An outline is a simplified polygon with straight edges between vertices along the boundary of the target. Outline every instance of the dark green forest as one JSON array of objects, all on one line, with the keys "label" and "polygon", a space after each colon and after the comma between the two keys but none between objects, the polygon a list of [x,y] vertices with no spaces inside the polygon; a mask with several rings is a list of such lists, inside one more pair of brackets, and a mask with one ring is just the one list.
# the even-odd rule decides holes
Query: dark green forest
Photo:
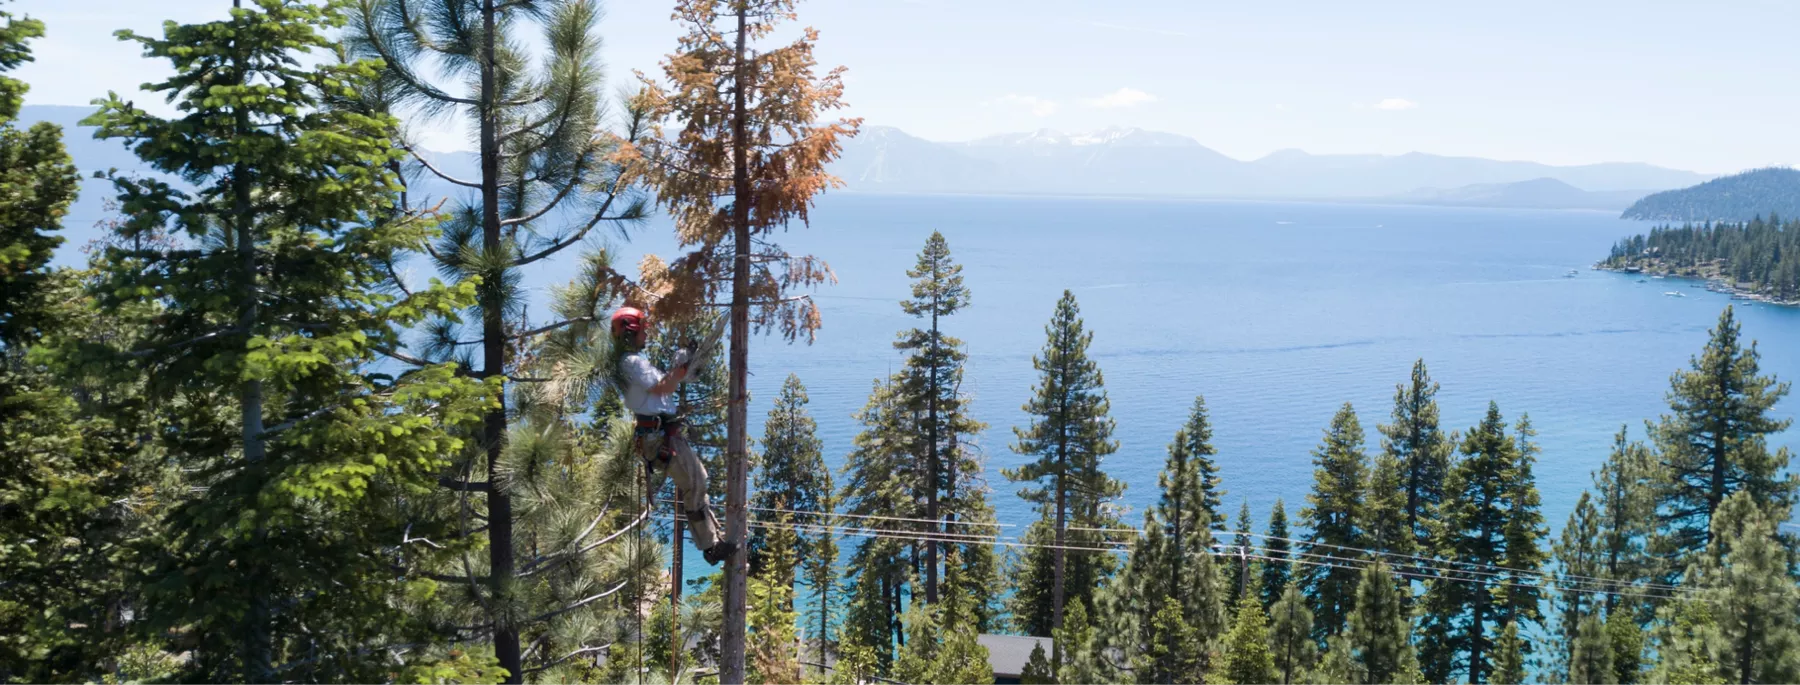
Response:
[{"label": "dark green forest", "polygon": [[1749,222],[1689,224],[1680,227],[1658,226],[1647,233],[1620,240],[1602,264],[1604,268],[1711,279],[1737,290],[1784,303],[1800,301],[1800,221],[1783,221],[1777,214],[1770,214],[1767,219],[1759,216]]},{"label": "dark green forest", "polygon": [[1687,188],[1658,192],[1639,199],[1621,215],[1626,219],[1665,221],[1730,221],[1741,222],[1770,213],[1800,217],[1800,171],[1782,166],[1752,170],[1715,179]]},{"label": "dark green forest", "polygon": [[[834,278],[828,264],[773,242],[837,182],[822,170],[861,122],[831,118],[843,89],[839,71],[815,64],[812,31],[776,34],[796,19],[793,0],[680,0],[673,16],[685,31],[660,75],[643,77],[619,100],[598,64],[598,6],[587,0],[247,0],[225,20],[121,36],[173,70],[169,79],[95,101],[97,136],[125,142],[157,175],[109,174],[117,211],[79,269],[49,266],[79,182],[56,125],[13,126],[26,86],[0,75],[0,679],[9,682],[214,682],[993,683],[984,634],[1046,636],[1020,678],[1030,683],[1743,683],[1800,681],[1800,538],[1784,530],[1800,490],[1785,449],[1770,448],[1789,384],[1764,374],[1730,307],[1666,391],[1667,411],[1619,437],[1566,522],[1545,521],[1533,469],[1543,456],[1525,410],[1492,404],[1474,426],[1446,425],[1426,362],[1399,370],[1391,408],[1342,407],[1323,424],[1306,499],[1226,506],[1228,488],[1202,387],[1168,446],[1152,507],[1128,521],[1106,466],[1118,447],[1105,378],[1075,295],[1044,303],[1048,317],[1024,425],[1008,426],[1021,467],[990,472],[973,444],[994,429],[969,415],[966,344],[940,328],[979,300],[944,234],[929,237],[894,302],[916,322],[891,343],[905,362],[873,383],[848,454],[824,455],[803,378],[789,376],[760,427],[747,414],[751,344],[802,342],[826,323],[807,293]],[[650,355],[666,363],[678,345],[723,322],[729,343],[678,395],[731,538],[747,543],[701,582],[685,583],[681,513],[672,491],[650,492],[617,384],[618,353],[603,320],[618,305],[647,307],[664,324]],[[1703,260],[1792,243],[1793,226],[1662,229],[1614,253]],[[479,140],[479,172],[464,179],[430,166],[401,135],[399,111],[466,119]],[[640,232],[654,211],[673,217],[679,251],[623,270],[591,236]],[[520,272],[553,257],[582,265],[546,311],[525,307]],[[55,27],[0,11],[0,71],[31,60],[30,41]],[[1017,496],[1040,516],[1016,537],[996,525],[994,498]],[[167,97],[178,115],[163,119],[133,103]],[[1779,251],[1751,274],[1793,272]],[[424,196],[431,184],[459,189],[457,198]],[[401,278],[410,263],[435,277]]]}]

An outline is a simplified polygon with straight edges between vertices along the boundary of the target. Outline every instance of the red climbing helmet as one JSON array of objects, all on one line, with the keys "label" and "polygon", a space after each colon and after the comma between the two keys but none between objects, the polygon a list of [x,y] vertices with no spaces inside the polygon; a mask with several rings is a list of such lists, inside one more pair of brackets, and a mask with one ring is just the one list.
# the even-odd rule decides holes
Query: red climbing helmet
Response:
[{"label": "red climbing helmet", "polygon": [[634,335],[643,330],[646,317],[643,311],[633,307],[626,306],[618,309],[611,315],[611,329],[614,336]]}]

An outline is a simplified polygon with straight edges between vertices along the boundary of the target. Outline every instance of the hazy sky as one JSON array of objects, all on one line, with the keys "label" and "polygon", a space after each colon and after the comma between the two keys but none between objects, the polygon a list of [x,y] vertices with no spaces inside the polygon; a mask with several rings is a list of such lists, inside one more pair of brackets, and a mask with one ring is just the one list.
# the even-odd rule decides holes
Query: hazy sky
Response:
[{"label": "hazy sky", "polygon": [[[1687,1],[1508,0],[1504,2],[1105,0],[804,0],[799,6],[801,21],[822,31],[817,57],[826,65],[847,65],[849,113],[933,140],[964,140],[995,133],[1048,127],[1067,131],[1126,125],[1185,134],[1235,158],[1254,158],[1285,147],[1323,153],[1419,151],[1567,164],[1633,160],[1712,173],[1799,162],[1800,56],[1786,32],[1800,23],[1800,2],[1739,0]],[[49,36],[35,44],[39,61],[17,72],[33,86],[28,104],[83,104],[110,89],[126,92],[165,71],[110,35],[123,27],[154,31],[162,20],[198,21],[222,15],[230,0],[23,0],[8,7],[46,20]],[[669,21],[671,0],[611,0],[602,28],[612,85],[628,83],[631,68],[653,72],[680,30]],[[427,137],[432,148],[467,147],[448,129]]]}]

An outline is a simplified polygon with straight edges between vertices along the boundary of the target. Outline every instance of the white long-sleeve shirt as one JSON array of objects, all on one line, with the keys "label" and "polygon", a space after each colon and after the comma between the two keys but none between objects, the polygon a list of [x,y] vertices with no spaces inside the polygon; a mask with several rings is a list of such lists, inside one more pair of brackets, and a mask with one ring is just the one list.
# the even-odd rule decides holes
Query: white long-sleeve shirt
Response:
[{"label": "white long-sleeve shirt", "polygon": [[673,393],[654,394],[649,389],[663,381],[665,374],[640,353],[633,353],[621,358],[621,372],[627,383],[624,394],[624,404],[636,414],[645,415],[674,414],[677,408]]}]

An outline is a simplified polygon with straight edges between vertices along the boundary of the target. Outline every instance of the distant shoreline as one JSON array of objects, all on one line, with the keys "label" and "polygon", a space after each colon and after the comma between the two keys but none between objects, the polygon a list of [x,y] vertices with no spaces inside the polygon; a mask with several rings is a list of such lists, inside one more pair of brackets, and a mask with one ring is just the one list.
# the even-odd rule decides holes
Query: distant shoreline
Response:
[{"label": "distant shoreline", "polygon": [[1596,270],[1632,275],[1643,275],[1699,281],[1706,284],[1705,289],[1711,292],[1730,295],[1733,300],[1746,300],[1775,306],[1800,307],[1800,300],[1782,301],[1767,293],[1737,286],[1716,273],[1717,266],[1704,269],[1693,267],[1680,271],[1655,263],[1616,266],[1600,262],[1592,266]]},{"label": "distant shoreline", "polygon": [[1322,197],[1244,196],[1189,194],[1076,193],[1031,192],[919,191],[861,190],[847,187],[830,192],[870,196],[982,197],[1041,199],[1157,200],[1162,201],[1211,202],[1335,204],[1405,207],[1423,207],[1438,208],[1600,213],[1616,215],[1618,210],[1586,208],[1517,207],[1468,204],[1407,202],[1385,197]]}]

